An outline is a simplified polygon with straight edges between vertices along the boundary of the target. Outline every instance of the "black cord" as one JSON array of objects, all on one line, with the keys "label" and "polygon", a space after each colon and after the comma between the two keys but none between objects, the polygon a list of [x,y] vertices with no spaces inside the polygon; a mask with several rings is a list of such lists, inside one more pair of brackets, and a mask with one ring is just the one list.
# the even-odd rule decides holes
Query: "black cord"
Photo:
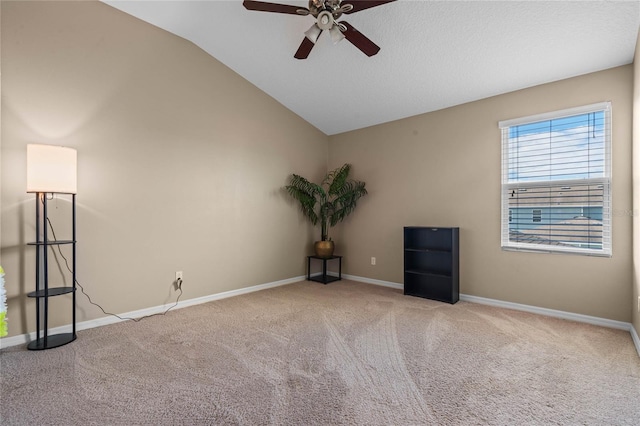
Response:
[{"label": "black cord", "polygon": [[[86,296],[90,304],[96,306],[106,315],[110,315],[115,317],[121,320],[130,320],[136,322],[143,320],[143,319],[155,316],[164,315],[170,310],[177,306],[180,298],[182,296],[183,292],[181,288],[181,280],[178,281],[178,289],[180,293],[177,298],[175,303],[163,312],[147,315],[137,318],[127,317],[123,317],[113,313],[108,312],[100,305],[92,301],[91,297],[86,293],[82,285],[81,285],[76,278],[75,283],[80,289],[82,293]],[[72,271],[69,266],[68,259],[64,255],[61,250],[60,244],[57,246],[60,256],[64,259],[67,270],[72,273]],[[46,219],[51,229],[54,241],[57,241],[54,228],[48,216]]]}]

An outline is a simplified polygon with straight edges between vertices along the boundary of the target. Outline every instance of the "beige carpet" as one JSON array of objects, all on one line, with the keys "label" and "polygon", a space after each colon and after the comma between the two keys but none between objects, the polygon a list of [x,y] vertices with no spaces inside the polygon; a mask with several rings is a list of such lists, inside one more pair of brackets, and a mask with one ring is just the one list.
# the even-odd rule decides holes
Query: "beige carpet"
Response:
[{"label": "beige carpet", "polygon": [[50,351],[30,352],[21,346],[0,351],[0,425],[263,425],[267,424],[314,425],[351,424],[376,425],[452,425],[485,424],[508,425],[640,425],[640,359],[627,332],[463,302],[453,305],[402,295],[398,290],[347,281],[326,284],[303,282],[175,311],[137,323],[127,322],[79,332],[78,341]]}]

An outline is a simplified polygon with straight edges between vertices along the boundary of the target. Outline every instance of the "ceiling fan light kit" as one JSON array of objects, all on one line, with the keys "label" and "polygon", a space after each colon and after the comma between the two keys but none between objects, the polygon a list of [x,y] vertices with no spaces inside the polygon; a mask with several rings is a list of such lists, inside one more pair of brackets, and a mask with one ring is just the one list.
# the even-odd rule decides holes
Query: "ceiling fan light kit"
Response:
[{"label": "ceiling fan light kit", "polygon": [[317,23],[318,27],[322,30],[327,30],[331,28],[334,24],[334,20],[331,12],[325,10],[325,11],[320,12],[317,17]]},{"label": "ceiling fan light kit", "polygon": [[305,33],[305,37],[294,56],[297,59],[306,59],[323,31],[329,31],[332,42],[336,44],[345,38],[357,48],[369,57],[377,54],[380,48],[346,21],[336,22],[343,14],[347,14],[393,2],[397,0],[309,0],[308,9],[294,6],[250,0],[246,0],[242,3],[247,10],[292,14],[304,16],[311,15],[317,20]]},{"label": "ceiling fan light kit", "polygon": [[[346,37],[342,33],[340,27],[336,24],[330,29],[330,33],[331,37],[333,43],[336,44]],[[345,29],[346,31],[346,26]]]},{"label": "ceiling fan light kit", "polygon": [[309,40],[315,44],[322,31],[318,26],[317,24],[313,24],[305,33],[305,35]]}]

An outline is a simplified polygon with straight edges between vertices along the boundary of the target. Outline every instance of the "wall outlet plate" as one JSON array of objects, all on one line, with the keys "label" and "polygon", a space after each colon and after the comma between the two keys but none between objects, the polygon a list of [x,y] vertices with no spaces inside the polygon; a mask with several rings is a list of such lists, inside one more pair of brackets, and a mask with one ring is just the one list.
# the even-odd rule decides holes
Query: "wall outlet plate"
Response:
[{"label": "wall outlet plate", "polygon": [[375,257],[371,257],[371,265],[376,265],[376,259]]},{"label": "wall outlet plate", "polygon": [[176,291],[180,289],[183,281],[183,272],[181,271],[176,271],[175,274],[174,286]]}]

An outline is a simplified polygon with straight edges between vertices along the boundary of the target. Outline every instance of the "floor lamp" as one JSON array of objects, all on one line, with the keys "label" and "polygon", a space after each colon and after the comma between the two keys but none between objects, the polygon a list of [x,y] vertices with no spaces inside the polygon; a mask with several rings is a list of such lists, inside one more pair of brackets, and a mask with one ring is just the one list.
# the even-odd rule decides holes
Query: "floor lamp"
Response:
[{"label": "floor lamp", "polygon": [[[36,298],[36,339],[30,342],[27,347],[31,350],[41,350],[54,348],[71,342],[76,339],[76,204],[77,182],[77,153],[75,149],[57,146],[29,144],[27,148],[27,193],[36,193],[36,241],[27,244],[36,246],[36,276],[35,291],[28,293],[28,297]],[[47,201],[47,194],[70,194],[72,206],[72,238],[68,240],[50,240],[47,225],[48,220]],[[49,287],[48,265],[49,261],[48,252],[49,246],[72,245],[72,257],[71,268],[73,282],[71,286],[55,287]],[[49,335],[49,297],[72,293],[72,333]]]}]

